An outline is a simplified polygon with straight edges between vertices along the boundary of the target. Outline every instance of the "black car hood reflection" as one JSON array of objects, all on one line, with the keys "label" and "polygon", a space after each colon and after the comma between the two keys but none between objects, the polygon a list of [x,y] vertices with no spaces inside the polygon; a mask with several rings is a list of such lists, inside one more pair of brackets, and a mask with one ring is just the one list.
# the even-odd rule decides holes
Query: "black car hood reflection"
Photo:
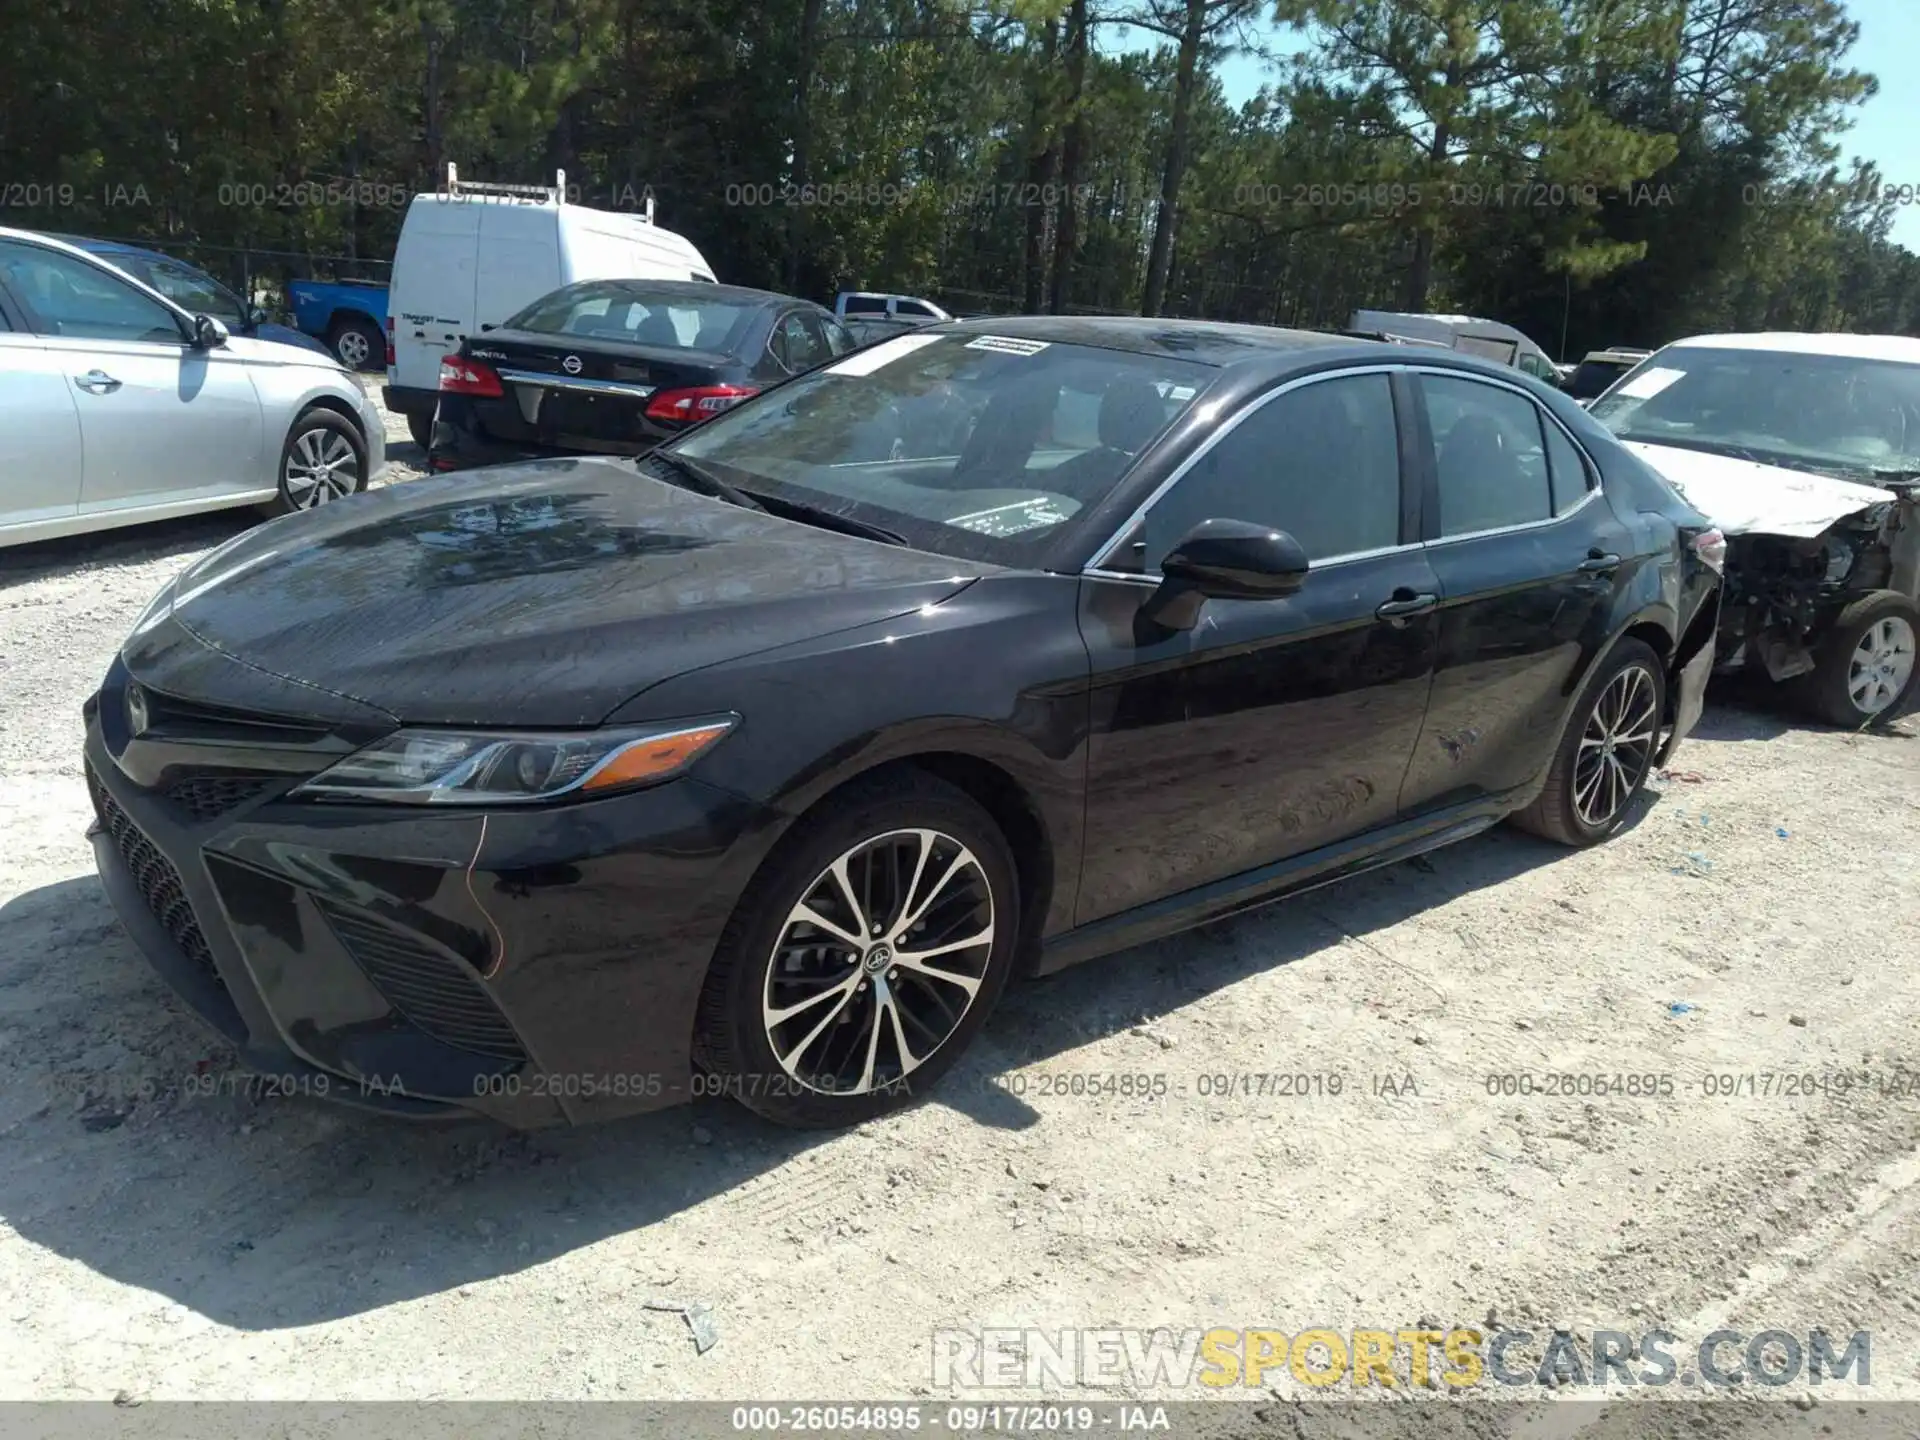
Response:
[{"label": "black car hood reflection", "polygon": [[[571,726],[596,723],[629,697],[673,675],[892,617],[947,598],[991,567],[822,530],[677,489],[611,459],[540,461],[404,484],[262,528],[210,556],[180,578],[168,624],[149,632],[156,643],[175,626],[241,665],[372,706],[408,723]],[[169,691],[167,646],[134,641],[127,649],[128,664],[147,684]],[[244,706],[247,686],[236,672],[233,693],[189,698]],[[195,666],[197,688],[207,689],[205,666]]]}]

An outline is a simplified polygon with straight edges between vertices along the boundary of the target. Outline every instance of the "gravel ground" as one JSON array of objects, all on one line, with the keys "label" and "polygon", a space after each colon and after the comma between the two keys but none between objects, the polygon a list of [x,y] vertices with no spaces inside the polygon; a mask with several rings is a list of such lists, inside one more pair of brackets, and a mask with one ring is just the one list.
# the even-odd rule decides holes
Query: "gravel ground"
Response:
[{"label": "gravel ground", "polygon": [[[78,710],[140,608],[168,575],[245,522],[220,517],[16,550],[0,557],[0,1384],[0,1398],[878,1397],[931,1394],[932,1326],[1351,1327],[1516,1323],[1535,1329],[1873,1331],[1873,1394],[1920,1397],[1920,1089],[1706,1096],[1710,1074],[1920,1072],[1920,721],[1861,736],[1810,728],[1764,705],[1720,696],[1628,832],[1576,855],[1501,829],[1415,862],[1018,989],[932,1104],[850,1134],[782,1134],[717,1101],[586,1132],[513,1137],[480,1126],[420,1129],[297,1103],[189,1096],[182,1078],[232,1066],[153,978],[118,926],[92,874]],[[1513,1072],[1672,1075],[1670,1096],[1491,1096],[1487,1078]],[[1166,1077],[1148,1098],[1052,1093],[1061,1077],[1119,1074]],[[1313,1076],[1308,1097],[1231,1093],[1202,1077],[1272,1072]],[[683,1317],[654,1305],[708,1304],[719,1344],[699,1354]],[[393,481],[418,473],[418,454],[396,421]],[[118,1101],[101,1077],[153,1079],[152,1097]]]}]

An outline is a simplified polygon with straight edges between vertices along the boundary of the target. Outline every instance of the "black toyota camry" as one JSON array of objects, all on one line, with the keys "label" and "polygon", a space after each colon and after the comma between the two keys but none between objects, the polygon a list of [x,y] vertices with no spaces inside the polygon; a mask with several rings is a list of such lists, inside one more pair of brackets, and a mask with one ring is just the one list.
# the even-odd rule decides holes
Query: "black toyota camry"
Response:
[{"label": "black toyota camry", "polygon": [[498,327],[467,339],[440,367],[438,404],[429,445],[429,467],[437,471],[566,453],[638,455],[764,389],[855,348],[859,342],[822,307],[789,295],[699,282],[602,278],[563,287],[528,306]]},{"label": "black toyota camry", "polygon": [[1468,358],[1299,332],[1155,320],[1026,319],[941,325],[855,352],[730,410],[643,459],[551,459],[394,487],[252,530],[186,570],[151,603],[85,711],[98,868],[125,925],[178,993],[284,1087],[420,1117],[478,1111],[519,1126],[593,1120],[723,1092],[789,1124],[854,1122],[921,1095],[981,1029],[1004,985],[1470,836],[1503,818],[1573,846],[1600,840],[1628,817],[1641,782],[1697,718],[1717,611],[1720,535],[1571,401],[1513,372]]}]

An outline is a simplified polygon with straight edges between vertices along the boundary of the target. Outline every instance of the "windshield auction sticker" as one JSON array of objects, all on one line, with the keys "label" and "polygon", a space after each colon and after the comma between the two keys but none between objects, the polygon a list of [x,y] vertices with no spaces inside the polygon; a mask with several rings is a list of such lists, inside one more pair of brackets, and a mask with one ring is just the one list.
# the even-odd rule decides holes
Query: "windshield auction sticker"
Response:
[{"label": "windshield auction sticker", "polygon": [[968,342],[964,348],[972,350],[984,350],[1002,353],[1029,356],[1036,354],[1048,347],[1049,343],[1001,336],[985,335]]},{"label": "windshield auction sticker", "polygon": [[1655,367],[1631,378],[1614,393],[1627,398],[1646,399],[1656,395],[1682,377],[1685,372],[1669,368]]},{"label": "windshield auction sticker", "polygon": [[892,338],[856,352],[828,367],[826,373],[859,376],[869,375],[888,364],[902,358],[927,345],[935,343],[942,337],[936,334],[918,334]]}]

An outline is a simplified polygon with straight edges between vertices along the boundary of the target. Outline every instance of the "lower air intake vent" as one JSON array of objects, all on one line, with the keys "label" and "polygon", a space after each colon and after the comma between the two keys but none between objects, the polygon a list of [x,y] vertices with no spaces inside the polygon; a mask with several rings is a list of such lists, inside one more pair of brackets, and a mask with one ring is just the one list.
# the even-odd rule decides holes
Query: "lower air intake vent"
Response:
[{"label": "lower air intake vent", "polygon": [[210,975],[218,975],[207,941],[189,903],[181,877],[170,861],[158,850],[105,788],[89,766],[86,775],[98,816],[128,868],[148,908],[177,947]]},{"label": "lower air intake vent", "polygon": [[528,1057],[511,1027],[478,980],[460,962],[436,946],[380,920],[328,902],[316,902],[342,944],[392,1006],[418,1030],[452,1047],[501,1059],[523,1061]]},{"label": "lower air intake vent", "polygon": [[166,787],[163,793],[167,800],[185,810],[197,820],[209,821],[259,795],[269,783],[263,779],[232,776],[202,775],[176,781]]}]

